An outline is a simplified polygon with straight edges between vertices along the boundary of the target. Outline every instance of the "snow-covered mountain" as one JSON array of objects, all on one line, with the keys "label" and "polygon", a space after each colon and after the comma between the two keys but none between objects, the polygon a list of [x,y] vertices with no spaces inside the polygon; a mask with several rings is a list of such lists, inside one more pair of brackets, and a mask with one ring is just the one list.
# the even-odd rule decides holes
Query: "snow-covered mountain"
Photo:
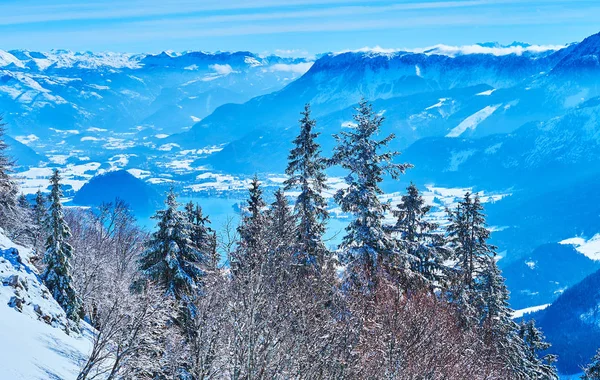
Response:
[{"label": "snow-covered mountain", "polygon": [[67,319],[65,313],[52,297],[49,291],[39,278],[37,270],[32,264],[32,253],[30,249],[18,245],[9,240],[0,229],[0,340],[4,348],[0,357],[0,378],[20,380],[47,379],[72,379],[76,378],[92,347],[90,327],[84,322],[80,323],[79,331],[75,331]]},{"label": "snow-covered mountain", "polygon": [[[278,90],[299,76],[310,67],[311,62],[304,59],[281,58],[276,56],[263,57],[247,52],[219,53],[188,52],[177,54],[164,52],[156,55],[54,51],[43,53],[20,50],[0,51],[0,105],[9,123],[9,131],[13,136],[34,134],[39,138],[52,138],[61,133],[50,129],[82,133],[90,128],[107,129],[112,132],[125,132],[137,126],[146,126],[168,133],[178,132],[207,115],[218,106],[228,102],[243,102],[255,96]],[[179,118],[167,120],[163,114],[167,111],[181,109]]]},{"label": "snow-covered mountain", "polygon": [[281,171],[282,163],[271,158],[290,147],[286,144],[295,129],[299,111],[305,103],[310,102],[327,146],[329,136],[351,121],[352,108],[361,97],[373,100],[375,108],[383,111],[387,120],[384,128],[396,134],[396,147],[402,150],[424,137],[481,137],[501,133],[511,133],[526,123],[543,122],[575,112],[580,107],[587,107],[600,93],[600,88],[596,84],[598,72],[576,64],[566,73],[557,75],[564,62],[577,62],[579,58],[593,59],[600,35],[594,35],[579,43],[556,50],[531,51],[527,54],[517,50],[506,50],[507,54],[493,54],[494,50],[467,50],[460,54],[450,54],[444,49],[415,52],[360,51],[326,55],[317,60],[307,73],[277,92],[255,98],[241,105],[228,105],[218,108],[210,115],[196,124],[190,131],[170,137],[169,141],[188,146],[226,143],[232,146],[210,157],[206,163],[227,171]]}]

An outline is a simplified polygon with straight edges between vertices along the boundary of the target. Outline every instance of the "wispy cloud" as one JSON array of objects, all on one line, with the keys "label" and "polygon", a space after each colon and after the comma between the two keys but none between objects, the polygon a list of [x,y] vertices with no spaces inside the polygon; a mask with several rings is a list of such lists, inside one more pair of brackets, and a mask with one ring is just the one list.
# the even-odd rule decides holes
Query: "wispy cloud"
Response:
[{"label": "wispy cloud", "polygon": [[299,74],[303,74],[307,72],[312,66],[314,62],[304,62],[306,63],[290,64],[275,64],[269,67],[267,71],[276,72],[289,72]]},{"label": "wispy cloud", "polygon": [[361,52],[379,54],[392,54],[400,52],[434,54],[450,56],[454,56],[474,54],[488,54],[498,56],[509,55],[513,54],[517,55],[521,55],[525,53],[540,53],[548,51],[556,51],[564,48],[568,45],[540,45],[518,46],[509,46],[491,47],[478,45],[451,46],[442,44],[421,48],[383,48],[379,46],[372,47],[365,47],[358,49],[340,51],[334,54],[341,54],[349,52]]},{"label": "wispy cloud", "polygon": [[[355,48],[362,45],[415,46],[439,43],[477,43],[485,31],[503,38],[529,40],[530,33],[516,36],[518,30],[531,31],[533,26],[540,26],[536,30],[553,30],[550,26],[555,25],[563,30],[567,24],[578,31],[594,29],[595,15],[600,14],[600,4],[595,0],[407,0],[401,2],[390,0],[231,0],[227,1],[217,0],[97,0],[93,2],[80,2],[73,0],[28,0],[28,2],[0,2],[0,48],[18,48],[23,47],[37,49],[40,45],[57,48],[84,49],[114,49],[116,45],[122,51],[150,51],[173,49],[233,50],[273,51],[277,48],[299,51],[288,55],[309,57],[318,52]],[[537,32],[538,42],[567,42],[565,33],[554,32],[552,36]]]}]

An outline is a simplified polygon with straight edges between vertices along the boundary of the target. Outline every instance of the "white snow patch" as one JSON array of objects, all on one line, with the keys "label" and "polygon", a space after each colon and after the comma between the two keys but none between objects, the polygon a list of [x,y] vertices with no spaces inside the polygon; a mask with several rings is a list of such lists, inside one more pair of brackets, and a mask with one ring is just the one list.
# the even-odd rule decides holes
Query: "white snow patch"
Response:
[{"label": "white snow patch", "polygon": [[297,74],[303,74],[307,72],[312,66],[314,62],[301,62],[303,63],[291,64],[283,64],[279,63],[273,65],[268,68],[268,71],[273,72],[289,72]]},{"label": "white snow patch", "polygon": [[488,96],[492,94],[492,93],[496,91],[496,89],[489,89],[491,90],[484,91],[476,94],[476,96]]},{"label": "white snow patch", "polygon": [[549,304],[543,304],[545,305],[540,305],[526,308],[513,311],[512,316],[513,319],[522,317],[526,314],[527,314],[543,310],[549,306],[551,305]]},{"label": "white snow patch", "polygon": [[474,130],[477,126],[495,112],[501,105],[501,104],[491,106],[487,106],[481,110],[463,120],[459,125],[451,130],[445,137],[458,137],[468,129]]},{"label": "white snow patch", "polygon": [[449,100],[449,98],[440,98],[438,103],[435,104],[424,109],[426,110],[430,110],[434,108],[438,108],[442,106],[443,106],[445,101]]},{"label": "white snow patch", "polygon": [[127,173],[128,172],[132,175],[137,178],[142,179],[149,177],[151,174],[151,172],[150,171],[134,168],[130,168],[132,169],[127,169]]},{"label": "white snow patch", "polygon": [[32,134],[30,134],[26,136],[16,136],[15,139],[23,144],[27,145],[35,141],[39,140],[39,139],[36,135]]},{"label": "white snow patch", "polygon": [[573,245],[577,251],[583,254],[589,258],[596,261],[600,261],[600,233],[594,235],[591,239],[587,240],[581,237],[576,237],[564,240],[559,242],[559,244]]},{"label": "white snow patch", "polygon": [[26,66],[18,59],[13,55],[3,50],[0,50],[0,67],[7,66],[11,64],[13,64],[18,67],[23,68]]},{"label": "white snow patch", "polygon": [[2,86],[0,86],[0,92],[2,92],[6,93],[13,99],[15,99],[20,96],[22,92],[18,89],[4,85]]}]

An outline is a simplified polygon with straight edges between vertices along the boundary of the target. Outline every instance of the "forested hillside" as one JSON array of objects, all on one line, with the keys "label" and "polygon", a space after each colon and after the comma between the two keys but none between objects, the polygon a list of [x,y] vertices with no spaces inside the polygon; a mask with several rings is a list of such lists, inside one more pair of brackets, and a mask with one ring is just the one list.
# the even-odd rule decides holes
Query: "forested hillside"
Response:
[{"label": "forested hillside", "polygon": [[[401,181],[405,171],[415,170],[388,147],[395,136],[380,136],[383,117],[364,99],[354,111],[354,125],[334,136],[336,144],[331,157],[322,156],[316,124],[306,104],[288,159],[285,182],[268,205],[261,182],[255,177],[250,184],[240,223],[215,231],[198,203],[179,204],[174,187],[167,193],[164,207],[155,214],[156,227],[150,234],[138,227],[128,205],[119,199],[90,208],[64,207],[60,170],[50,178],[50,196],[38,192],[34,205],[20,194],[10,174],[11,164],[4,145],[0,145],[0,185],[3,189],[0,226],[10,239],[32,248],[32,262],[39,268],[40,278],[70,321],[64,333],[79,334],[84,323],[93,327],[92,347],[80,364],[78,379],[157,378],[197,379],[218,378],[247,379],[271,378],[510,379],[556,379],[555,356],[544,354],[549,345],[533,321],[517,324],[508,305],[509,294],[495,259],[498,248],[490,244],[484,209],[478,195],[467,192],[457,206],[447,210],[448,223],[443,227],[429,219],[430,210],[415,184],[404,183],[407,191],[396,208],[380,200],[383,178]],[[346,173],[344,185],[335,190],[334,201],[351,217],[340,245],[331,251],[323,237],[329,216],[322,193],[328,190],[325,169],[333,165]],[[18,297],[7,305],[20,313],[28,298]],[[393,214],[394,223],[385,222]]]}]

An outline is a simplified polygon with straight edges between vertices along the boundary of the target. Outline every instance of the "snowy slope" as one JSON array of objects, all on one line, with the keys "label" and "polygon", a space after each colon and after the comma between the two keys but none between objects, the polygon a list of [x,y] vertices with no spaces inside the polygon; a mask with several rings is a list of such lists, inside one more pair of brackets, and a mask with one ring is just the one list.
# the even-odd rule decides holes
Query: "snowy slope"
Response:
[{"label": "snowy slope", "polygon": [[91,348],[90,328],[83,322],[81,325],[82,334],[71,330],[68,335],[65,331],[68,323],[64,312],[52,298],[46,287],[40,281],[37,272],[30,260],[32,254],[30,249],[12,243],[0,230],[0,343],[0,379],[75,379],[82,364]]}]

